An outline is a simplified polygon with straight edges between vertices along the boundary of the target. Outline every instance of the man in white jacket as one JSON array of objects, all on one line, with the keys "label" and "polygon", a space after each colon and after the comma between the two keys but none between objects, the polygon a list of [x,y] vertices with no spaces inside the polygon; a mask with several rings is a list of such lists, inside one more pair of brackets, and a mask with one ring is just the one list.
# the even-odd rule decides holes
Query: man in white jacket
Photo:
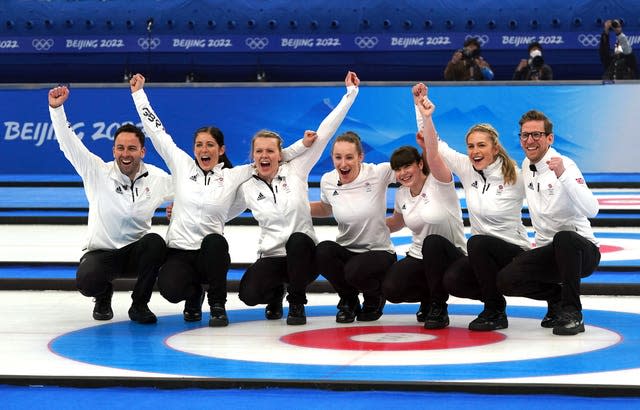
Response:
[{"label": "man in white jacket", "polygon": [[165,259],[166,245],[161,236],[150,232],[152,218],[155,211],[163,202],[171,198],[173,191],[171,177],[163,170],[143,162],[145,152],[144,135],[139,128],[131,124],[125,124],[115,132],[113,149],[114,161],[106,162],[88,150],[74,132],[67,120],[63,105],[70,95],[67,87],[55,87],[49,91],[48,98],[51,119],[61,150],[81,177],[89,203],[88,228],[88,239],[76,275],[78,289],[83,295],[96,298],[92,317],[96,320],[110,320],[113,316],[111,301],[113,291],[112,280],[122,276],[135,276],[137,280],[132,295],[132,304],[128,314],[131,320],[140,323],[155,323],[157,319],[147,306],[157,277],[158,269]]},{"label": "man in white jacket", "polygon": [[582,174],[573,160],[557,152],[551,145],[554,141],[553,126],[550,120],[541,112],[533,110],[524,114],[520,120],[520,142],[526,156],[522,165],[522,170],[528,208],[535,231],[536,247],[519,255],[498,274],[498,285],[504,295],[523,296],[548,302],[548,311],[541,323],[541,327],[552,328],[555,335],[574,335],[585,331],[580,300],[580,279],[589,276],[600,263],[600,251],[588,218],[595,217],[599,209],[597,200],[586,184]]}]

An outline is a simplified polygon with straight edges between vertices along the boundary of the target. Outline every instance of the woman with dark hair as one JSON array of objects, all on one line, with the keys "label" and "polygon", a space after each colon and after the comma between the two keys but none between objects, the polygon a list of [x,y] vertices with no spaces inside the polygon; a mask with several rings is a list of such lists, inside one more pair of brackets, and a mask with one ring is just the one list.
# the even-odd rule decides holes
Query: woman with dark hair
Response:
[{"label": "woman with dark hair", "polygon": [[[329,281],[340,297],[337,307],[336,323],[352,323],[356,318],[360,321],[374,321],[380,319],[386,301],[382,292],[382,281],[388,268],[396,261],[395,249],[390,238],[390,233],[385,223],[386,217],[386,194],[388,185],[395,182],[395,175],[388,162],[377,164],[363,163],[364,155],[359,136],[353,132],[346,132],[336,138],[331,153],[335,169],[323,175],[321,179],[321,201],[312,203],[312,215],[316,217],[327,217],[333,215],[338,224],[338,234],[335,241],[322,241],[317,248],[317,265],[319,272]],[[363,293],[363,306],[361,306],[358,294]]]},{"label": "woman with dark hair", "polygon": [[469,325],[470,330],[487,331],[507,328],[506,300],[497,287],[497,273],[517,255],[529,249],[531,245],[521,218],[521,211],[525,193],[521,175],[515,163],[500,144],[497,131],[490,124],[478,124],[471,127],[465,137],[467,154],[458,153],[438,138],[432,118],[436,106],[427,98],[427,87],[423,84],[417,84],[413,89],[414,101],[419,112],[427,160],[432,172],[455,173],[464,187],[471,228],[471,236],[467,243],[468,258],[448,240],[438,235],[430,235],[425,240],[423,258],[430,260],[438,260],[442,262],[445,287],[451,295],[479,300],[484,303],[484,310]]},{"label": "woman with dark hair", "polygon": [[[232,206],[238,186],[252,177],[254,167],[249,164],[231,168],[231,164],[226,156],[223,133],[217,127],[203,127],[196,130],[194,137],[194,157],[181,150],[165,130],[158,117],[152,109],[143,88],[145,80],[141,74],[135,74],[130,81],[133,98],[144,128],[156,149],[171,171],[175,187],[174,203],[166,240],[168,249],[167,258],[158,275],[158,287],[161,293],[169,302],[176,303],[185,300],[183,315],[185,322],[201,321],[204,296],[202,282],[208,285],[207,296],[211,314],[208,326],[216,327],[229,325],[225,307],[227,292],[227,274],[230,263],[228,243],[223,235],[225,222],[235,216]],[[297,142],[294,149],[289,154],[294,155],[312,143]]]},{"label": "woman with dark hair", "polygon": [[252,141],[252,155],[256,169],[253,178],[244,183],[238,191],[238,201],[251,210],[260,227],[258,258],[246,271],[240,283],[239,298],[249,306],[266,304],[265,317],[269,320],[277,320],[283,316],[282,301],[286,284],[289,307],[286,323],[290,325],[302,325],[306,323],[306,287],[318,276],[315,267],[316,238],[312,222],[308,197],[308,175],[346,115],[358,93],[359,80],[355,73],[349,71],[344,81],[348,90],[339,103],[320,124],[316,131],[305,131],[305,137],[317,139],[310,149],[288,162],[282,162],[282,139],[274,131],[262,130],[255,134]]},{"label": "woman with dark hair", "polygon": [[412,231],[412,243],[405,258],[393,264],[387,273],[382,286],[383,292],[387,300],[393,303],[410,302],[420,302],[420,307],[416,315],[418,322],[423,322],[426,329],[439,329],[450,325],[447,308],[448,293],[443,284],[441,261],[423,257],[425,243],[424,239],[430,235],[438,235],[447,240],[460,252],[465,253],[465,239],[460,205],[451,173],[443,168],[437,168],[432,173],[415,147],[404,146],[395,150],[391,157],[391,166],[395,173],[396,178],[401,185],[396,192],[393,216],[387,218],[387,225],[392,233],[406,226]]}]

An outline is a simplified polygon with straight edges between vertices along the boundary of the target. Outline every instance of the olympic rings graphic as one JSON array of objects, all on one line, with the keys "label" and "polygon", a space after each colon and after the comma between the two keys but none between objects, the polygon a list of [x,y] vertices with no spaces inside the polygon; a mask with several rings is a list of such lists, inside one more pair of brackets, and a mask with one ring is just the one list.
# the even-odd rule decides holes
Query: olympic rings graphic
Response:
[{"label": "olympic rings graphic", "polygon": [[580,34],[578,37],[578,42],[584,46],[585,47],[593,47],[598,45],[600,40],[600,35],[588,34]]},{"label": "olympic rings graphic", "polygon": [[359,36],[354,39],[354,43],[360,48],[371,49],[375,47],[378,43],[378,38],[376,37],[363,37]]},{"label": "olympic rings graphic", "polygon": [[50,49],[54,44],[54,40],[50,38],[46,39],[40,39],[36,38],[32,40],[32,46],[38,51],[46,51]]},{"label": "olympic rings graphic", "polygon": [[249,37],[245,39],[245,43],[250,49],[254,50],[259,49],[263,49],[269,44],[269,40],[267,38],[263,37]]},{"label": "olympic rings graphic", "polygon": [[465,37],[465,41],[469,39],[470,38],[476,38],[480,44],[480,46],[484,46],[486,44],[490,41],[489,37],[490,36],[482,34],[484,35],[466,35]]},{"label": "olympic rings graphic", "polygon": [[140,48],[141,48],[145,50],[154,50],[160,45],[161,41],[160,39],[156,37],[151,38],[143,37],[139,37],[137,43]]}]

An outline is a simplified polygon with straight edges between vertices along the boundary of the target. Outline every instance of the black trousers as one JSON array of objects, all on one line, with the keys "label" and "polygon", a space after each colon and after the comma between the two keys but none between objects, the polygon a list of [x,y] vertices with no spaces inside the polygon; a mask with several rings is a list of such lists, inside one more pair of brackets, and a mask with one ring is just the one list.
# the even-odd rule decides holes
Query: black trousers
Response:
[{"label": "black trousers", "polygon": [[292,304],[307,304],[306,287],[317,278],[318,274],[315,267],[316,244],[307,234],[296,232],[290,236],[285,246],[287,256],[279,257],[265,257],[259,259],[247,269],[240,282],[239,299],[249,306],[272,303],[282,299],[285,285],[288,293],[287,301]]},{"label": "black trousers", "polygon": [[597,246],[577,233],[570,231],[561,231],[555,234],[551,244],[527,251],[518,256],[498,273],[498,287],[505,295],[516,296],[522,296],[538,300],[545,300],[552,303],[561,302],[564,310],[582,310],[580,299],[580,279],[589,276],[599,264],[601,255]]},{"label": "black trousers", "polygon": [[446,281],[448,290],[456,296],[480,300],[484,303],[485,307],[491,309],[504,310],[506,306],[506,301],[497,286],[497,275],[500,270],[507,265],[518,255],[524,252],[522,248],[498,238],[486,235],[475,235],[470,237],[467,243],[468,257],[449,270]]},{"label": "black trousers", "polygon": [[409,256],[393,264],[387,273],[383,283],[383,292],[387,300],[393,303],[410,302],[420,302],[427,305],[432,302],[443,304],[448,300],[449,294],[444,285],[443,280],[445,271],[452,263],[464,254],[445,238],[437,235],[430,235],[423,240],[422,251],[423,259],[419,259]]},{"label": "black trousers", "polygon": [[139,303],[148,303],[150,299],[158,274],[158,269],[165,260],[166,252],[166,245],[162,237],[154,233],[149,233],[138,240],[122,248],[114,250],[101,250],[89,251],[82,256],[76,274],[77,287],[82,294],[90,297],[101,296],[110,289],[112,280],[121,277],[138,277],[132,293],[133,301]]},{"label": "black trousers", "polygon": [[182,250],[169,248],[166,261],[160,269],[158,277],[158,287],[163,297],[173,304],[188,299],[201,293],[203,283],[208,285],[208,301],[210,306],[216,303],[225,303],[227,295],[227,275],[230,264],[229,246],[225,238],[219,234],[209,234],[203,238],[200,249],[196,250]]},{"label": "black trousers", "polygon": [[365,305],[377,306],[382,295],[382,283],[387,271],[397,259],[396,254],[383,251],[369,251],[361,253],[352,252],[333,241],[322,241],[317,248],[317,261],[318,271],[328,280],[339,295],[341,299],[356,299],[360,291],[363,293]]}]

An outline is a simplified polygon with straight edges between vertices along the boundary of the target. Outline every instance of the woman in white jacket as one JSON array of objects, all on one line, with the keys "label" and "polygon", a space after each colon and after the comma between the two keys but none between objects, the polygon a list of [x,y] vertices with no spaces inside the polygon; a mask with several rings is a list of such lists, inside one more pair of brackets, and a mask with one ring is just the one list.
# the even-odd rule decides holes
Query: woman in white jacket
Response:
[{"label": "woman in white jacket", "polygon": [[481,300],[484,304],[484,310],[469,325],[470,330],[487,331],[507,328],[506,301],[497,286],[497,273],[516,256],[530,248],[530,242],[521,219],[521,211],[525,194],[521,173],[499,142],[497,131],[490,124],[477,124],[468,131],[465,139],[467,148],[467,155],[454,151],[438,138],[432,119],[435,106],[427,97],[427,88],[423,83],[413,87],[414,101],[420,114],[428,164],[434,174],[439,169],[450,170],[458,176],[464,188],[472,234],[467,243],[468,259],[447,240],[437,235],[428,236],[425,240],[423,257],[427,259],[445,261],[443,276],[445,287],[451,295]]},{"label": "woman in white jacket", "polygon": [[[141,74],[135,74],[130,81],[133,100],[145,130],[154,146],[169,168],[173,177],[175,188],[174,204],[166,239],[168,250],[166,263],[159,269],[158,286],[161,293],[169,302],[176,303],[185,300],[184,321],[201,321],[204,295],[202,283],[209,284],[207,295],[211,313],[209,326],[215,327],[229,325],[225,307],[227,292],[227,274],[230,263],[228,243],[223,235],[225,222],[237,215],[232,208],[238,186],[250,179],[255,168],[250,164],[229,168],[230,164],[225,155],[224,137],[221,131],[215,127],[204,127],[197,130],[194,137],[194,157],[181,150],[166,131],[157,115],[151,107],[143,88],[145,80]],[[307,149],[299,140],[287,155],[296,155]],[[304,143],[309,145],[313,142],[309,140]]]},{"label": "woman in white jacket", "polygon": [[308,197],[308,175],[346,115],[358,93],[359,80],[355,73],[349,72],[344,80],[348,90],[340,102],[322,122],[316,132],[306,130],[305,135],[318,139],[307,151],[289,162],[282,162],[281,139],[278,134],[264,129],[255,134],[252,143],[252,154],[256,168],[255,176],[243,184],[239,191],[238,201],[250,209],[260,228],[258,260],[248,268],[241,281],[239,293],[239,298],[249,306],[266,303],[265,315],[267,319],[274,320],[282,317],[282,300],[284,293],[284,285],[287,284],[289,308],[287,319],[288,325],[301,325],[307,323],[304,306],[307,302],[305,289],[317,276],[315,264],[315,245],[317,241],[313,228]]}]

